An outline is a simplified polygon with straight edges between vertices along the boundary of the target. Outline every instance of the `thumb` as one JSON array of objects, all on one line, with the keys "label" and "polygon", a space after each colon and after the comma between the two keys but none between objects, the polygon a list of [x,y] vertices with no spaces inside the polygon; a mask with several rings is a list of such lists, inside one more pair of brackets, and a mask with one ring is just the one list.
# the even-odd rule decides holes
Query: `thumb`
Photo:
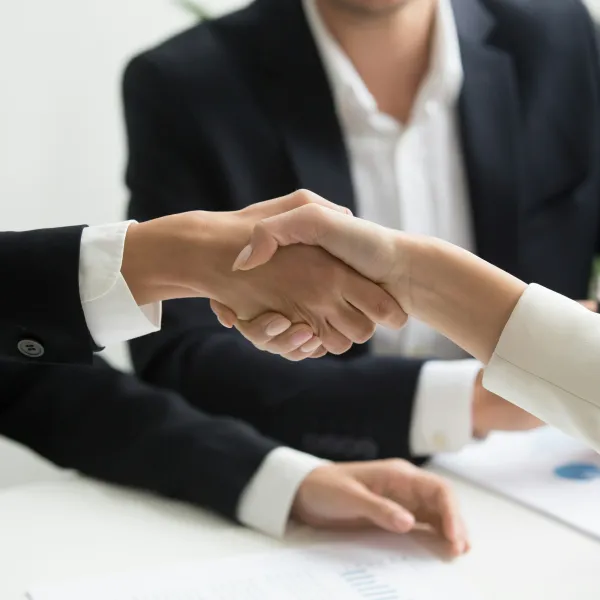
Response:
[{"label": "thumb", "polygon": [[[296,244],[320,245],[320,239],[326,229],[332,226],[328,220],[330,216],[336,213],[330,209],[322,207],[316,204],[309,204],[263,220],[256,224],[249,243],[241,252],[234,263],[233,270],[251,270],[269,261],[276,252],[278,247]],[[348,215],[340,215],[350,219]]]},{"label": "thumb", "polygon": [[217,301],[211,298],[210,303],[211,309],[221,324],[222,325],[227,328],[232,328],[236,324],[237,320],[237,315],[231,309]]},{"label": "thumb", "polygon": [[415,525],[415,518],[408,510],[391,500],[378,495],[363,487],[357,494],[356,500],[363,517],[382,529],[395,533],[406,533],[413,529]]},{"label": "thumb", "polygon": [[295,244],[317,245],[342,261],[365,277],[375,282],[382,282],[391,273],[396,259],[396,244],[393,232],[376,224],[314,204],[310,204],[263,220],[256,225],[249,243],[242,251],[234,263],[233,270],[250,270],[269,261],[280,246]]}]

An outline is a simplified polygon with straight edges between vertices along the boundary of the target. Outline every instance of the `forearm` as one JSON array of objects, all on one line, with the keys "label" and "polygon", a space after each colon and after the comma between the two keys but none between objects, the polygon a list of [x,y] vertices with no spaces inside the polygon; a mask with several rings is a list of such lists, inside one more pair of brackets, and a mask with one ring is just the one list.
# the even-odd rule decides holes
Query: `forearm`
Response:
[{"label": "forearm", "polygon": [[257,349],[233,331],[214,326],[182,323],[187,315],[199,319],[205,309],[198,300],[171,302],[166,308],[165,322],[182,324],[178,332],[167,328],[155,335],[133,341],[131,347],[135,366],[141,376],[156,385],[177,390],[194,406],[211,413],[224,414],[247,421],[262,432],[284,444],[309,453],[336,460],[359,460],[390,457],[412,458],[409,443],[413,414],[413,401],[423,361],[396,357],[377,357],[370,354],[350,359],[329,358],[293,363]]},{"label": "forearm", "polygon": [[[140,306],[163,300],[190,297],[215,297],[223,285],[236,253],[243,245],[243,241],[248,234],[231,219],[202,211],[196,211],[132,224],[129,228],[125,242],[121,271],[134,297]],[[240,241],[236,244],[238,236]]]},{"label": "forearm", "polygon": [[195,409],[174,393],[145,385],[133,377],[108,368],[82,366],[28,365],[0,360],[0,378],[5,392],[0,403],[0,433],[24,444],[61,467],[77,470],[87,475],[122,485],[132,486],[208,507],[234,519],[240,495],[264,459],[277,445],[243,423],[230,419],[210,417]]},{"label": "forearm", "polygon": [[523,282],[470,253],[462,249],[437,239],[400,234],[397,241],[399,251],[404,258],[408,257],[408,279],[404,273],[402,280],[389,283],[389,290],[398,299],[409,314],[434,328],[481,361],[487,363],[513,310],[527,286]]},{"label": "forearm", "polygon": [[4,292],[0,300],[0,355],[25,359],[18,343],[30,340],[37,343],[44,354],[25,354],[28,360],[34,359],[38,362],[83,362],[91,360],[94,345],[87,328],[80,301],[78,285],[78,269],[83,226],[20,232],[0,233],[0,278]]}]

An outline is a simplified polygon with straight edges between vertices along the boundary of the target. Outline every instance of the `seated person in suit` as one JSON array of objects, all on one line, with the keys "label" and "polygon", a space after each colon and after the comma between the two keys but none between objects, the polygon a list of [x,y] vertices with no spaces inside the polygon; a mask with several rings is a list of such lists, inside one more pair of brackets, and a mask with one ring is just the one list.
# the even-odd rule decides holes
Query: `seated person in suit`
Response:
[{"label": "seated person in suit", "polygon": [[[256,220],[311,202],[311,196],[300,192],[289,197],[254,205],[247,210],[228,214],[188,213],[144,223],[0,233],[0,276],[6,288],[0,298],[0,433],[25,445],[60,466],[123,485],[134,486],[207,507],[272,535],[282,534],[290,517],[315,526],[358,526],[369,523],[397,533],[409,531],[417,521],[430,524],[449,540],[453,554],[468,550],[468,540],[453,494],[442,479],[401,460],[351,464],[329,464],[285,448],[238,420],[204,415],[175,393],[147,385],[102,363],[92,366],[92,351],[102,345],[151,332],[160,327],[160,299],[188,296],[229,297],[239,308],[258,314],[266,308],[281,308],[287,321],[314,313],[311,325],[325,334],[319,340],[325,347],[330,336],[334,345],[358,328],[367,338],[373,326],[364,323],[370,313],[392,325],[404,322],[405,314],[387,293],[324,252],[292,254],[284,262],[254,278],[231,273],[232,260],[247,242]],[[354,297],[366,310],[330,332],[317,325],[325,310],[333,323],[346,313],[343,296]],[[293,260],[311,264],[311,276],[294,280],[286,275]],[[337,284],[324,289],[319,282],[326,272]],[[281,476],[280,463],[286,463],[290,477]]]},{"label": "seated person in suit", "polygon": [[[191,209],[230,210],[304,186],[368,219],[395,229],[438,236],[470,250],[527,282],[537,282],[574,299],[587,298],[593,258],[600,241],[600,191],[598,57],[593,24],[583,3],[551,0],[257,0],[246,9],[200,25],[135,58],[125,73],[124,97],[129,146],[128,184],[131,191],[130,216],[142,220]],[[377,331],[372,344],[356,346],[342,357],[329,356],[296,364],[258,351],[235,331],[221,328],[205,300],[183,300],[166,303],[164,328],[158,335],[131,343],[136,372],[148,382],[175,390],[191,405],[213,414],[237,417],[275,439],[304,452],[336,460],[358,460],[399,457],[417,461],[431,453],[455,450],[495,429],[528,429],[540,422],[481,387],[481,365],[423,324],[411,323],[401,332]],[[266,346],[300,357],[293,344],[271,345]]]}]

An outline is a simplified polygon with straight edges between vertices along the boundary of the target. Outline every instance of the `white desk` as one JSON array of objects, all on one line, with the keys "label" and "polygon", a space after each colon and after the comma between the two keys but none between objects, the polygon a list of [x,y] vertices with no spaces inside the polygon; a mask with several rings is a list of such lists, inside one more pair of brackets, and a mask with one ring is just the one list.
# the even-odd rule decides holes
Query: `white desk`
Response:
[{"label": "white desk", "polygon": [[[139,493],[122,490],[74,477],[69,481],[25,486],[0,493],[0,600],[22,600],[24,592],[32,582],[54,582],[162,566],[204,557],[212,557],[258,551],[278,546],[282,543],[243,529],[189,506],[162,500]],[[455,562],[456,568],[473,581],[484,600],[597,600],[600,596],[600,544],[569,529],[460,481],[454,480],[471,532],[474,547],[470,555]],[[297,546],[311,542],[332,539],[332,534],[316,533],[303,529],[291,533],[284,544]]]}]

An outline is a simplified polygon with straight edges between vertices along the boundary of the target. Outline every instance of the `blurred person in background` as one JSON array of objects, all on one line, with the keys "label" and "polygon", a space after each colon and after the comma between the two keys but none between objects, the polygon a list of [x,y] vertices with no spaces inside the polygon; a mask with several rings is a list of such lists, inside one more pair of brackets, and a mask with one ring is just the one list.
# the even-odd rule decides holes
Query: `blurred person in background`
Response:
[{"label": "blurred person in background", "polygon": [[[257,0],[246,9],[197,26],[134,59],[125,73],[124,98],[129,150],[127,182],[131,191],[130,216],[142,220],[192,209],[233,210],[304,186],[357,214],[391,228],[440,237],[471,251],[527,282],[536,282],[577,300],[587,299],[593,259],[600,241],[600,93],[596,34],[589,14],[579,0]],[[342,461],[400,457],[419,462],[432,453],[456,450],[494,430],[522,430],[539,426],[540,421],[481,387],[481,365],[425,325],[411,322],[402,332],[378,330],[371,344],[356,346],[342,357],[330,356],[296,363],[257,350],[234,330],[222,329],[204,300],[183,300],[166,303],[163,331],[152,337],[131,343],[136,372],[147,382],[178,391],[192,407],[244,420],[266,435],[296,449],[293,479],[315,468],[309,454]],[[280,337],[273,333],[262,338],[262,346],[293,360],[324,353],[311,331],[298,324]],[[276,482],[291,470],[285,459],[277,460],[276,449],[265,478]],[[267,315],[245,332],[250,338],[276,316]],[[302,277],[301,266],[291,276]]]}]

